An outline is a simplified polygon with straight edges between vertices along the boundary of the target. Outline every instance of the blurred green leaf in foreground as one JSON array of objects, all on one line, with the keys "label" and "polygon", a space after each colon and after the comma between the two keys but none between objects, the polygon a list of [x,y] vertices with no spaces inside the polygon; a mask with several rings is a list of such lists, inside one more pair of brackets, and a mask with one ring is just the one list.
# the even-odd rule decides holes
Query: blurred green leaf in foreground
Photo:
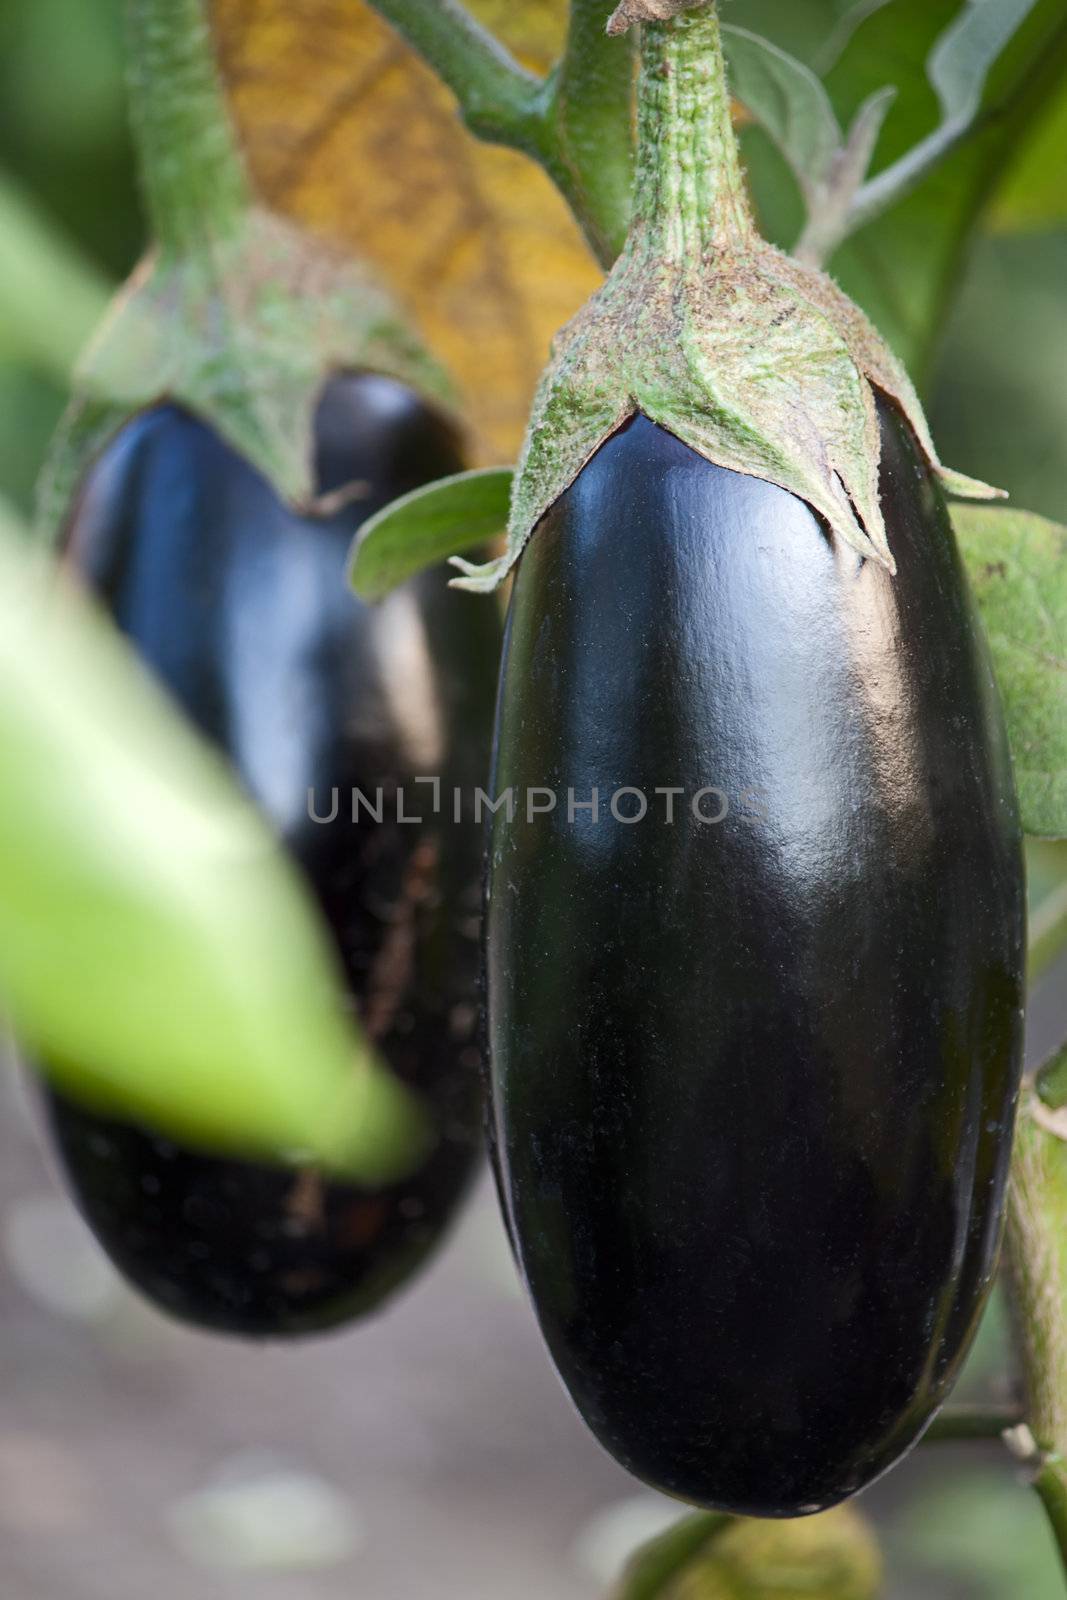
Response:
[{"label": "blurred green leaf in foreground", "polygon": [[347,1017],[325,937],[280,849],[212,752],[182,723],[103,618],[48,568],[26,554],[6,515],[0,528],[0,996],[28,1050],[64,1091],[102,1111],[145,1124],[204,1149],[314,1162],[368,1184],[395,1178],[421,1155],[422,1120],[407,1093],[376,1060]]}]

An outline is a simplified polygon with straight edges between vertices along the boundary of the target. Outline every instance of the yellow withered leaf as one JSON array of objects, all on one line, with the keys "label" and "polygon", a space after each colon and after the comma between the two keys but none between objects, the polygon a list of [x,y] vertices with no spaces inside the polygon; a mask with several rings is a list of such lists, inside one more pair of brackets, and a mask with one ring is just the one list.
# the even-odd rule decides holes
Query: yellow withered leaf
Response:
[{"label": "yellow withered leaf", "polygon": [[[564,202],[536,164],[513,152],[479,143],[462,128],[452,96],[362,0],[213,0],[221,55],[255,179],[265,201],[356,253],[378,269],[432,349],[457,379],[472,431],[475,462],[511,461],[518,450],[534,388],[554,333],[581,305],[599,280],[599,271]],[[531,69],[546,70],[561,47],[566,10],[563,0],[475,0],[471,7]]]}]

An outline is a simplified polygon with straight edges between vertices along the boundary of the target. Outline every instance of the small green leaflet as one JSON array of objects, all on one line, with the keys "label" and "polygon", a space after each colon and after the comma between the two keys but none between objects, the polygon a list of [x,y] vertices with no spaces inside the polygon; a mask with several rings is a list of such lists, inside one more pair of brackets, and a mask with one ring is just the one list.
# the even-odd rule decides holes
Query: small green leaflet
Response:
[{"label": "small green leaflet", "polygon": [[390,1181],[410,1169],[425,1147],[421,1113],[348,1017],[328,940],[290,865],[217,756],[182,720],[107,622],[35,555],[0,533],[0,991],[4,1010],[36,1063],[65,1093],[103,1113],[147,1125],[198,1149],[315,1164],[368,1184]]},{"label": "small green leaflet", "polygon": [[886,210],[912,190],[965,136],[979,113],[987,78],[995,62],[1036,4],[1038,0],[968,0],[962,11],[937,41],[927,63],[927,75],[938,96],[942,118],[940,126],[896,162],[865,185],[857,195],[848,219],[850,233]]},{"label": "small green leaflet", "polygon": [[[881,129],[896,93],[891,85],[874,93],[860,108],[845,138],[825,87],[811,69],[761,36],[734,26],[722,27],[732,91],[771,137],[795,175],[806,203],[808,222],[796,253],[815,265],[825,260],[849,235],[884,212],[913,190],[971,129],[980,110],[986,81],[995,62],[1038,0],[969,0],[938,40],[927,62],[927,76],[939,99],[940,125],[888,168],[865,183]],[[864,7],[858,15],[869,16],[875,7]]]},{"label": "small green leaflet", "polygon": [[1067,837],[1067,529],[1029,512],[954,504],[953,521],[991,647],[994,664],[1007,715],[1025,832],[1038,837]]},{"label": "small green leaflet", "polygon": [[481,545],[504,533],[508,524],[513,469],[491,468],[466,472],[434,482],[394,501],[363,525],[353,547],[349,572],[351,586],[362,599],[375,602],[421,570]]}]

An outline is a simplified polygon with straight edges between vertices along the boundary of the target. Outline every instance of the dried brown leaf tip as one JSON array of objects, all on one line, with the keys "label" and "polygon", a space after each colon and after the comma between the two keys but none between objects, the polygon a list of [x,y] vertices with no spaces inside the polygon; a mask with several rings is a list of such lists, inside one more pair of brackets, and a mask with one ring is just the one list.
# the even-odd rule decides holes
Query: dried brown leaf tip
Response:
[{"label": "dried brown leaf tip", "polygon": [[607,31],[609,35],[620,35],[631,27],[642,22],[664,21],[677,15],[683,11],[707,4],[709,0],[622,0],[608,22]]}]

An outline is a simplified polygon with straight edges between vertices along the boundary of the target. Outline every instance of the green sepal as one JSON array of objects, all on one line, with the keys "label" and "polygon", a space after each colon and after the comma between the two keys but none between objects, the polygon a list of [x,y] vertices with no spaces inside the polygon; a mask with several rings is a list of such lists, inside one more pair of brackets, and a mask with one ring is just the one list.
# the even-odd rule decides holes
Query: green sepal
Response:
[{"label": "green sepal", "polygon": [[40,487],[38,521],[45,537],[58,538],[88,467],[132,416],[168,400],[189,409],[258,469],[286,501],[305,511],[316,507],[312,428],[324,385],[339,370],[369,370],[395,377],[442,406],[450,401],[448,380],[411,334],[390,297],[362,266],[324,247],[285,220],[252,206],[232,233],[183,255],[160,251],[150,255],[117,296],[76,371],[73,398],[53,443]]},{"label": "green sepal", "polygon": [[514,490],[506,559],[456,580],[456,587],[490,588],[510,571],[541,517],[569,487],[601,445],[635,413],[643,413],[714,464],[776,484],[809,503],[844,543],[894,572],[879,496],[880,442],[874,395],[886,394],[907,417],[929,462],[953,493],[995,498],[1000,491],[944,471],[919,400],[904,369],[864,315],[825,274],[786,256],[759,237],[751,217],[733,133],[716,9],[711,5],[643,26],[635,216],[624,251],[601,289],[560,334],[537,393]]},{"label": "green sepal", "polygon": [[1067,528],[1036,515],[1015,509],[957,506],[953,508],[954,525],[990,645],[1007,720],[1024,827],[1027,834],[1048,838],[1067,838]]},{"label": "green sepal", "polygon": [[498,537],[506,531],[514,472],[512,468],[486,468],[461,473],[433,482],[395,500],[363,524],[354,543],[349,568],[349,582],[357,594],[366,601],[375,602],[420,571]]}]

